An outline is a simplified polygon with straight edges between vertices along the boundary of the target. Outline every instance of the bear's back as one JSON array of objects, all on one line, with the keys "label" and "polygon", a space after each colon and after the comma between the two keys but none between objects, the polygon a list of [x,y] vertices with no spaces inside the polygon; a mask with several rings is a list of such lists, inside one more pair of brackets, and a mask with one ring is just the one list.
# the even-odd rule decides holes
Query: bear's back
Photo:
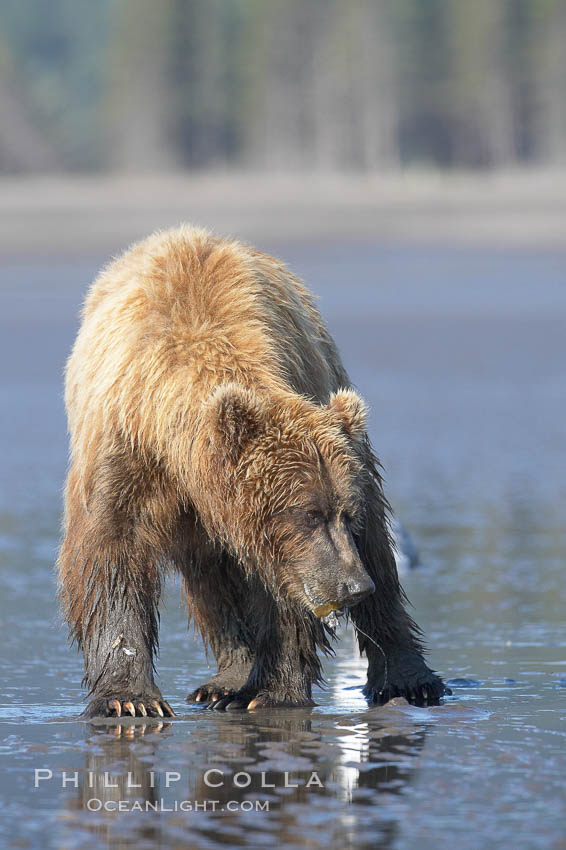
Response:
[{"label": "bear's back", "polygon": [[85,302],[82,325],[67,368],[67,403],[71,424],[74,409],[111,412],[112,406],[120,405],[122,419],[152,399],[176,392],[181,384],[187,391],[203,399],[219,382],[236,380],[260,390],[283,386],[325,404],[331,392],[349,384],[334,344],[306,288],[280,261],[237,241],[216,236],[203,229],[183,225],[178,228],[157,233],[136,244],[107,266],[93,283]]}]

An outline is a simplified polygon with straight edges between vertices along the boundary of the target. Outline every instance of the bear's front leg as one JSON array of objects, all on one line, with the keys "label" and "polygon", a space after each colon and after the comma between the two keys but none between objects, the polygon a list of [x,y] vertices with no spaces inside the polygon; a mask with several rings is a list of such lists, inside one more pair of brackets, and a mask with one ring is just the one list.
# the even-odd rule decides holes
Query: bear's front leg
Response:
[{"label": "bear's front leg", "polygon": [[364,489],[364,505],[365,515],[363,525],[355,534],[356,543],[363,565],[374,583],[376,591],[350,609],[351,618],[356,628],[360,652],[368,657],[368,676],[364,693],[369,702],[383,704],[396,697],[405,697],[410,703],[421,705],[438,703],[442,696],[451,692],[425,662],[419,629],[405,610],[404,604],[406,600],[400,584],[387,530],[386,507],[376,460],[366,436],[361,446],[361,457],[366,470]]},{"label": "bear's front leg", "polygon": [[174,712],[164,699],[154,681],[151,644],[146,629],[149,624],[138,617],[135,607],[130,606],[131,600],[122,599],[122,604],[115,606],[102,617],[91,638],[87,638],[83,644],[85,663],[85,682],[89,688],[90,701],[82,716],[89,718],[103,716],[119,716],[123,715],[163,717],[174,716]]},{"label": "bear's front leg", "polygon": [[325,651],[329,648],[321,622],[314,615],[286,603],[278,605],[273,601],[262,613],[262,624],[259,632],[254,662],[247,681],[240,690],[219,700],[210,707],[220,710],[246,709],[250,710],[267,707],[309,707],[315,705],[312,696],[312,685],[321,681],[321,667],[317,652],[317,645]]},{"label": "bear's front leg", "polygon": [[68,507],[67,530],[58,561],[61,599],[72,636],[83,652],[85,668],[84,683],[88,686],[90,700],[83,717],[132,715],[137,716],[173,716],[174,712],[163,698],[153,678],[153,659],[157,644],[157,608],[160,586],[157,566],[149,551],[140,545],[135,535],[127,540],[110,542],[96,517],[72,502]]},{"label": "bear's front leg", "polygon": [[437,705],[442,696],[451,692],[425,662],[416,627],[405,611],[399,599],[389,612],[383,609],[374,595],[351,610],[351,616],[356,628],[360,650],[368,659],[367,683],[364,689],[364,694],[370,703],[384,704],[399,696],[416,705]]},{"label": "bear's front leg", "polygon": [[384,649],[384,654],[366,648],[368,659],[368,680],[363,692],[369,702],[382,705],[397,697],[402,697],[412,704],[421,706],[430,705],[438,705],[442,696],[451,694],[451,690],[445,686],[441,679],[425,663],[421,653],[415,649],[394,649],[390,647],[388,651]]}]

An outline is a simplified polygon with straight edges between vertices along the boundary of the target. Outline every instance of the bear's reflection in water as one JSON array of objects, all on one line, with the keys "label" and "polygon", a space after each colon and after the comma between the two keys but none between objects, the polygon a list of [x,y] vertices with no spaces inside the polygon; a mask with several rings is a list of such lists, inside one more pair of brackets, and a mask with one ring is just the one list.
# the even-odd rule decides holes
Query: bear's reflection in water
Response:
[{"label": "bear's reflection in water", "polygon": [[183,722],[203,718],[201,711],[171,724],[120,723],[89,727],[88,750],[77,794],[70,798],[65,820],[75,842],[80,834],[82,847],[92,840],[114,848],[139,846],[185,847],[260,846],[271,843],[286,847],[349,847],[392,846],[403,792],[411,781],[426,734],[421,726],[396,726],[400,716],[373,711],[344,716],[313,714],[307,709],[243,715],[207,716],[207,724]]}]

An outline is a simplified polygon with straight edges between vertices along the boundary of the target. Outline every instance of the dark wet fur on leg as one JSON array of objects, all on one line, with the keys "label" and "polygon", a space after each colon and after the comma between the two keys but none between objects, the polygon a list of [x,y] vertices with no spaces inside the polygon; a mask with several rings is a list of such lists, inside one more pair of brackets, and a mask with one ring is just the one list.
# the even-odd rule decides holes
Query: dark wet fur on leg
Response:
[{"label": "dark wet fur on leg", "polygon": [[365,471],[366,515],[361,529],[355,537],[361,558],[376,587],[376,592],[351,609],[350,616],[357,629],[360,651],[368,657],[368,680],[363,692],[370,702],[382,704],[395,697],[403,697],[416,704],[435,704],[448,692],[442,681],[426,664],[423,657],[424,647],[420,630],[405,609],[407,600],[399,581],[385,520],[389,507],[383,495],[379,466],[367,438],[360,449]]},{"label": "dark wet fur on leg", "polygon": [[[83,717],[108,716],[110,700],[118,700],[122,705],[132,702],[137,715],[137,705],[151,705],[155,700],[161,708],[163,699],[155,683],[153,662],[158,643],[158,605],[161,587],[158,559],[159,548],[153,525],[148,527],[139,519],[145,498],[152,499],[160,483],[159,469],[142,470],[125,449],[111,453],[95,465],[91,486],[93,495],[88,502],[80,486],[80,476],[72,469],[67,483],[66,534],[59,556],[60,596],[72,637],[83,652],[85,668],[84,684],[88,687],[90,702]],[[126,500],[120,489],[128,481],[130,501]]]},{"label": "dark wet fur on leg", "polygon": [[187,697],[187,702],[212,702],[240,690],[248,679],[253,662],[257,637],[257,628],[252,615],[252,599],[265,599],[266,592],[261,582],[253,576],[247,576],[236,560],[220,549],[203,542],[199,548],[187,553],[179,565],[185,581],[185,590],[189,615],[202,635],[205,647],[211,649],[219,670],[210,680],[191,691]]},{"label": "dark wet fur on leg", "polygon": [[218,700],[212,707],[216,710],[226,710],[275,707],[298,707],[313,706],[312,684],[324,684],[317,648],[327,655],[333,652],[323,623],[311,613],[288,601],[272,598],[262,612],[255,662],[245,685],[238,691]]}]

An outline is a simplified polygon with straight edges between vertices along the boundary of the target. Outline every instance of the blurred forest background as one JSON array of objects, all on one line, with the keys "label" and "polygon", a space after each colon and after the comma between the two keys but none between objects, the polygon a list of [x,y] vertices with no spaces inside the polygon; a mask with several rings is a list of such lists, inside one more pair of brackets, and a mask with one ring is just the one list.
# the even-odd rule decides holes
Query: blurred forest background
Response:
[{"label": "blurred forest background", "polygon": [[0,8],[0,171],[7,174],[89,171],[155,172],[218,168],[382,172],[413,165],[452,169],[487,169],[558,165],[566,163],[566,0],[264,0],[36,0],[32,3],[5,0]]}]

